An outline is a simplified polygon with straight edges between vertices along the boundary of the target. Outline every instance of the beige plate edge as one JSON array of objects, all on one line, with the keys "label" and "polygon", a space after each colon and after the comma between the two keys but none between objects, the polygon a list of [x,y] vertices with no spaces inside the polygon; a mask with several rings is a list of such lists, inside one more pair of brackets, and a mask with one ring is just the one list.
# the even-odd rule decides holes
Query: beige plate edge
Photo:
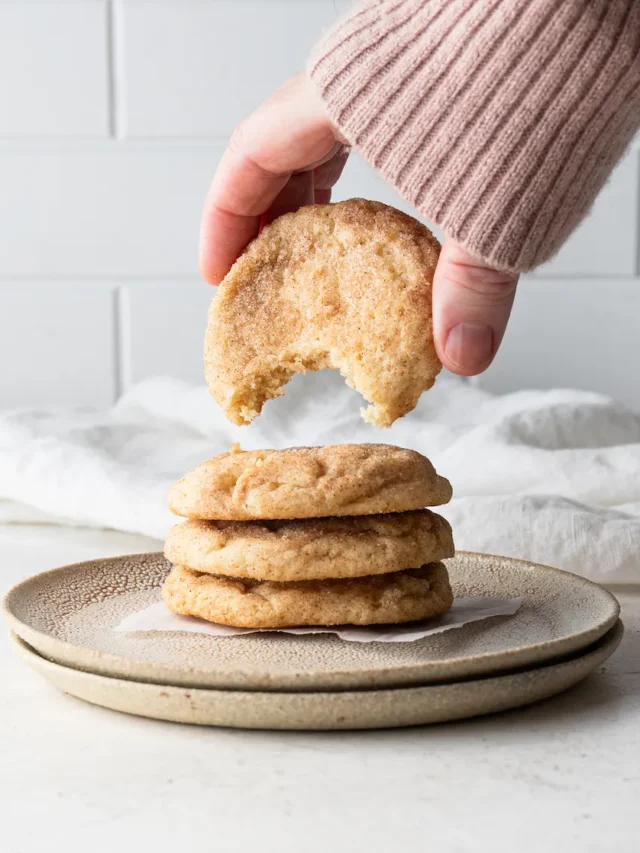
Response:
[{"label": "beige plate edge", "polygon": [[[10,611],[11,598],[19,594],[22,586],[44,577],[102,561],[96,559],[68,564],[31,575],[16,584],[7,591],[0,602],[0,610],[12,630],[30,646],[53,662],[106,676],[143,681],[156,684],[172,683],[177,686],[235,690],[245,688],[245,683],[217,683],[214,674],[207,672],[204,685],[199,673],[185,667],[182,673],[176,674],[175,668],[150,661],[142,661],[72,644],[35,629],[23,622]],[[615,596],[601,585],[574,573],[526,560],[478,552],[458,551],[456,555],[510,561],[525,566],[571,577],[573,581],[597,589],[611,604],[611,614],[594,628],[576,635],[570,635],[562,641],[541,642],[524,649],[516,649],[480,656],[467,673],[460,673],[460,677],[482,676],[534,665],[543,661],[553,661],[578,652],[599,640],[616,624],[620,614],[620,605]],[[425,682],[424,666],[420,664],[393,671],[393,682],[384,685],[392,688]],[[305,673],[305,678],[275,685],[277,689],[301,690],[314,689],[312,673]],[[137,559],[162,557],[162,552],[149,552],[104,558],[105,562],[111,563],[115,560],[129,561]],[[326,689],[360,687],[349,683],[350,674],[346,673],[344,684],[336,676]],[[448,659],[447,665],[449,669],[461,668],[473,659],[461,657]],[[435,673],[433,681],[456,680],[456,673],[444,677]]]},{"label": "beige plate edge", "polygon": [[10,635],[13,645],[29,666],[59,690],[93,704],[116,711],[159,720],[201,725],[256,729],[301,730],[335,730],[403,727],[458,720],[508,710],[548,698],[577,684],[612,655],[620,643],[624,632],[623,624],[619,619],[615,626],[586,653],[560,663],[545,665],[514,674],[445,684],[382,690],[321,693],[292,693],[190,689],[110,678],[61,666],[39,655],[14,634]]}]

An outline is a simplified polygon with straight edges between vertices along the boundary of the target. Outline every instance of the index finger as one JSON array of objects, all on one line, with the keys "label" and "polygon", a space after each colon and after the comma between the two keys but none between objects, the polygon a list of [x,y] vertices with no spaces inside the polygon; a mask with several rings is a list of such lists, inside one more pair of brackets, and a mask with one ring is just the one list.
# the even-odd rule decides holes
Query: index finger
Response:
[{"label": "index finger", "polygon": [[201,228],[200,266],[203,276],[213,284],[220,281],[246,245],[257,234],[260,216],[267,212],[294,172],[314,168],[329,159],[341,146],[327,117],[322,102],[304,75],[298,75],[283,86],[236,129],[222,158],[206,199]]},{"label": "index finger", "polygon": [[220,282],[245,246],[258,232],[260,219],[287,183],[290,173],[276,174],[262,168],[243,152],[230,145],[224,153],[206,199],[201,225],[200,246],[200,267],[203,277],[211,283],[216,284]]}]

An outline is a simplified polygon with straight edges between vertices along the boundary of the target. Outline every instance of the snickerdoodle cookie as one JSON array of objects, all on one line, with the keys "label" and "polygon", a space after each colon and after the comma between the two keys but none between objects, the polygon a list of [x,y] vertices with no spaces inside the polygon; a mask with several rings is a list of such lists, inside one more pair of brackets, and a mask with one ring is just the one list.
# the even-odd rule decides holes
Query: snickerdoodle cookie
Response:
[{"label": "snickerdoodle cookie", "polygon": [[335,204],[309,206],[283,216],[265,228],[240,257],[222,282],[211,304],[205,344],[205,371],[210,392],[233,423],[248,424],[259,414],[266,400],[279,396],[292,374],[335,367],[371,405],[362,413],[365,420],[384,428],[414,408],[421,393],[431,387],[441,367],[432,338],[432,281],[439,254],[439,243],[427,228],[412,217],[378,202],[353,199]]},{"label": "snickerdoodle cookie", "polygon": [[203,463],[189,472],[171,488],[168,497],[169,508],[176,514],[190,518],[228,520],[310,518],[351,515],[369,515],[418,509],[447,503],[451,497],[451,485],[445,478],[438,476],[429,460],[416,451],[383,444],[345,444],[321,447],[244,451],[234,448]]},{"label": "snickerdoodle cookie", "polygon": [[387,515],[279,521],[190,521],[174,526],[165,542],[165,555],[172,563],[185,566],[200,572],[281,582],[330,578],[345,578],[396,572],[454,556],[451,528],[445,519],[427,510],[411,512]]},{"label": "snickerdoodle cookie", "polygon": [[446,612],[451,606],[453,599],[446,568],[439,562],[416,569],[372,577],[287,583],[236,579],[201,573],[179,566],[170,572],[162,588],[162,598],[170,609],[179,614],[199,617],[216,623],[247,628],[277,628],[305,625],[326,625],[345,624],[364,625],[406,622],[433,617]]}]

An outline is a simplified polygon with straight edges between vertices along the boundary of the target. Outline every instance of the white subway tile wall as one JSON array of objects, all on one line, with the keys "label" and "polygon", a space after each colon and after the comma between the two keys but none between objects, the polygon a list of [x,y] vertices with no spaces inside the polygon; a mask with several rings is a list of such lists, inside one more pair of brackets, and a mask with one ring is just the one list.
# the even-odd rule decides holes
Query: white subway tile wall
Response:
[{"label": "white subway tile wall", "polygon": [[[347,0],[0,0],[0,406],[52,404],[107,405],[132,383],[160,374],[202,382],[202,340],[211,289],[197,277],[197,247],[200,210],[211,177],[233,126],[278,84],[301,67],[312,43],[352,3]],[[590,214],[556,258],[523,281],[502,353],[479,384],[494,390],[570,385],[602,391],[640,410],[640,391],[632,370],[640,324],[640,282],[638,278],[638,145],[634,145],[617,169]],[[360,194],[411,210],[371,167],[354,155],[335,193],[336,200]]]},{"label": "white subway tile wall", "polygon": [[0,137],[104,137],[109,131],[107,8],[104,2],[19,2],[0,2]]},{"label": "white subway tile wall", "polygon": [[218,0],[218,2],[124,3],[120,25],[123,37],[122,54],[123,84],[123,133],[132,138],[223,136],[297,69],[303,67],[309,51],[320,33],[336,19],[334,4],[325,0],[265,0],[249,3],[244,0]]},{"label": "white subway tile wall", "polygon": [[586,280],[570,279],[534,280],[528,276],[521,284],[512,315],[501,349],[489,371],[479,380],[481,385],[499,393],[528,388],[575,388],[603,393],[640,408],[640,391],[637,378],[637,343],[640,332],[640,282],[601,277]]},{"label": "white subway tile wall", "polygon": [[123,290],[122,317],[123,349],[129,353],[122,365],[123,370],[122,383],[123,387],[155,375],[171,376],[193,382],[200,382],[203,378],[203,345],[209,304],[213,294],[213,288],[201,281],[192,279],[172,282],[130,282]]},{"label": "white subway tile wall", "polygon": [[71,283],[56,281],[28,281],[16,279],[5,281],[0,289],[0,400],[2,405],[22,406],[48,404],[110,405],[116,394],[117,365],[115,300],[112,288],[86,279]]},{"label": "white subway tile wall", "polygon": [[223,142],[202,146],[99,143],[83,145],[36,145],[0,150],[0,272],[3,276],[110,277],[116,284],[119,277],[136,276],[154,278],[196,276],[199,219],[206,190],[223,147]]}]

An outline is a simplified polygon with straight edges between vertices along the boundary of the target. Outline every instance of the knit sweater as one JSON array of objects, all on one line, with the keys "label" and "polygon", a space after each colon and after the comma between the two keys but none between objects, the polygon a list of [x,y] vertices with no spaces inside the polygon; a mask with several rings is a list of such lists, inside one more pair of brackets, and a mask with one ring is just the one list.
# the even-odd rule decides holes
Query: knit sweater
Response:
[{"label": "knit sweater", "polygon": [[338,130],[411,205],[472,253],[499,268],[515,271],[529,270],[551,257],[583,218],[640,124],[640,0],[368,0],[335,25],[313,52],[308,69]]}]

